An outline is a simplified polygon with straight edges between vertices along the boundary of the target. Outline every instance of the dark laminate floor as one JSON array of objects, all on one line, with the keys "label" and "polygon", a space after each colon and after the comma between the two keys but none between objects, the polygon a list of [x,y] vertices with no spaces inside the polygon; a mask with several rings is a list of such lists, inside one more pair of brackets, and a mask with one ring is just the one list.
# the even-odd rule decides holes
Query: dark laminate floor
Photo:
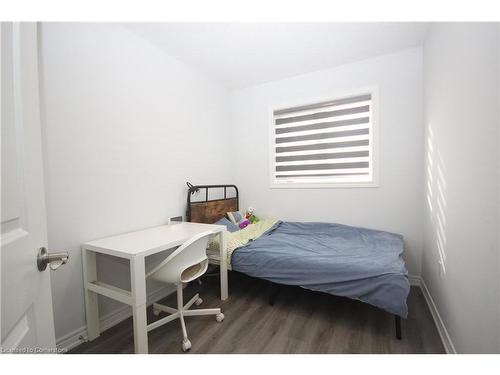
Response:
[{"label": "dark laminate floor", "polygon": [[[222,304],[218,297],[219,290],[218,277],[205,278],[202,287],[195,284],[186,287],[185,301],[199,291],[204,301],[200,308],[222,307],[226,319],[221,323],[217,323],[214,317],[186,317],[186,323],[189,337],[192,343],[191,353],[445,353],[429,310],[420,289],[412,286],[408,300],[409,316],[402,322],[403,336],[401,342],[395,338],[394,317],[386,312],[358,301],[305,290],[301,288],[284,286],[273,307],[268,304],[268,291],[266,282],[237,273],[230,272],[230,298]],[[132,319],[130,318],[105,332],[93,342],[84,343],[70,353],[134,353]],[[149,353],[182,353],[181,346],[182,335],[179,321],[177,320],[149,332]],[[175,308],[175,294],[162,301]],[[156,319],[148,308],[148,323]]]}]

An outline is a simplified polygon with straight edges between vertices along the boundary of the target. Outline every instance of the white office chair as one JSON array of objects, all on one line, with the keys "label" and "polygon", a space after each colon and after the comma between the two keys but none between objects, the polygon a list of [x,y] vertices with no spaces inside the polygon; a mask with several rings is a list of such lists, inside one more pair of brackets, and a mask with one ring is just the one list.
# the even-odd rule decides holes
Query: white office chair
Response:
[{"label": "white office chair", "polygon": [[145,276],[156,280],[177,285],[177,309],[162,305],[157,303],[153,304],[153,313],[157,317],[162,311],[171,314],[147,326],[149,331],[163,325],[178,318],[180,319],[183,335],[182,350],[187,352],[191,347],[191,343],[188,338],[184,318],[184,316],[215,315],[217,322],[223,322],[224,316],[220,308],[188,310],[195,303],[197,307],[203,302],[198,293],[183,306],[183,284],[195,280],[201,276],[206,272],[208,265],[208,259],[206,253],[208,241],[213,233],[207,231],[191,238],[178,248],[163,261]]}]

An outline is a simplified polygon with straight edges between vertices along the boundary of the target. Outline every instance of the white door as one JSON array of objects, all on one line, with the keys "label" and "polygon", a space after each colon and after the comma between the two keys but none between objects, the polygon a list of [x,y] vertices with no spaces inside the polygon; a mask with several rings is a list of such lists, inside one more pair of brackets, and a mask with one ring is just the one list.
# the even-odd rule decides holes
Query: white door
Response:
[{"label": "white door", "polygon": [[49,267],[44,273],[37,270],[37,255],[39,247],[47,247],[46,219],[44,189],[39,101],[37,39],[37,27],[35,23],[1,23],[1,190],[1,248],[0,252],[1,286],[1,342],[2,352],[53,352],[55,348],[55,340]]}]

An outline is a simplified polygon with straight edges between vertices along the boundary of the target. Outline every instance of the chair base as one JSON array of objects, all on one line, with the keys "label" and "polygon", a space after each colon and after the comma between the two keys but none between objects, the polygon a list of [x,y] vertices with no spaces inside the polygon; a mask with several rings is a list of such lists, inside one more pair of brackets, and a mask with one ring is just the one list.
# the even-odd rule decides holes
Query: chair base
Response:
[{"label": "chair base", "polygon": [[182,305],[182,286],[180,286],[177,291],[178,303],[178,309],[156,303],[153,304],[153,314],[158,317],[161,312],[169,313],[169,315],[150,324],[147,327],[148,332],[156,328],[172,321],[180,318],[183,335],[182,350],[187,352],[191,347],[191,343],[188,338],[184,320],[185,316],[215,315],[217,322],[222,322],[224,319],[224,314],[222,313],[220,308],[202,309],[190,310],[190,307],[195,303],[197,307],[203,302],[198,293],[193,297],[184,305]]}]

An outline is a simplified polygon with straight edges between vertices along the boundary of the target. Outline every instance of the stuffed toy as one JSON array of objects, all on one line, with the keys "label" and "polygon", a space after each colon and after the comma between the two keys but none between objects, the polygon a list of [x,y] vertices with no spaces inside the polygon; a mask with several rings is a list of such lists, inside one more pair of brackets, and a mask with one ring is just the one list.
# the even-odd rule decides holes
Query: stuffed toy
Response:
[{"label": "stuffed toy", "polygon": [[229,212],[228,211],[227,216],[232,223],[236,225],[241,229],[245,229],[248,225],[256,223],[260,220],[253,214],[254,210],[251,206],[250,206],[244,215],[241,213],[237,211],[238,212]]},{"label": "stuffed toy", "polygon": [[260,219],[256,216],[255,216],[253,207],[249,207],[245,215],[245,219],[246,219],[252,224],[257,223],[259,220]]}]

